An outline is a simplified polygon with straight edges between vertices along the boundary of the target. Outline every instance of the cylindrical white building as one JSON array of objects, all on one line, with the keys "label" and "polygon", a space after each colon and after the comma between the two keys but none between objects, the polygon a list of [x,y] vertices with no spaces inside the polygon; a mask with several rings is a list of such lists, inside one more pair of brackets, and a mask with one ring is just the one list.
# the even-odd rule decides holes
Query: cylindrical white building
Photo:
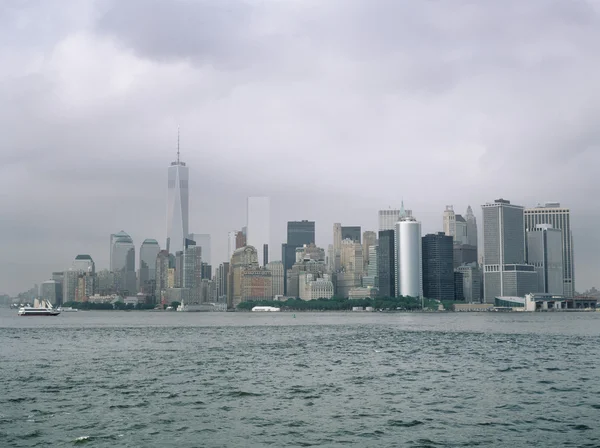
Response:
[{"label": "cylindrical white building", "polygon": [[396,246],[395,250],[396,272],[396,291],[398,296],[409,296],[418,298],[422,298],[422,266],[421,223],[410,217],[406,217],[395,223],[395,232]]}]

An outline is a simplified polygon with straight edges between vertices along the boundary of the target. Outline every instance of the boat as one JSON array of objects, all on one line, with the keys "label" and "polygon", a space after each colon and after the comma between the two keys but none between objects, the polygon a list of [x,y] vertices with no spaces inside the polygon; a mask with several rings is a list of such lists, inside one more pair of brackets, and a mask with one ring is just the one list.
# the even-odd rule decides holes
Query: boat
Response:
[{"label": "boat", "polygon": [[57,311],[62,312],[76,312],[80,311],[76,308],[68,307],[61,307],[57,308]]},{"label": "boat", "polygon": [[60,314],[59,310],[53,308],[52,304],[47,300],[43,300],[35,299],[33,306],[23,306],[19,308],[18,313],[19,316],[55,316]]},{"label": "boat", "polygon": [[252,308],[253,313],[254,312],[277,312],[281,311],[281,308],[277,307],[267,306],[256,306]]}]

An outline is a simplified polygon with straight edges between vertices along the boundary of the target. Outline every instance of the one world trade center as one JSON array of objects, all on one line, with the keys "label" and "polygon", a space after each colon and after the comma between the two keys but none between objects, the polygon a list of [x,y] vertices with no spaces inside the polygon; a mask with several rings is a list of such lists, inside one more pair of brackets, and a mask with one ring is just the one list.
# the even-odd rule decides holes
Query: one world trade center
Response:
[{"label": "one world trade center", "polygon": [[168,186],[167,209],[167,249],[169,253],[176,254],[177,251],[183,251],[184,239],[188,234],[189,200],[188,179],[189,181],[189,169],[184,162],[180,161],[179,142],[179,132],[178,130],[177,160],[171,163],[168,169]]}]

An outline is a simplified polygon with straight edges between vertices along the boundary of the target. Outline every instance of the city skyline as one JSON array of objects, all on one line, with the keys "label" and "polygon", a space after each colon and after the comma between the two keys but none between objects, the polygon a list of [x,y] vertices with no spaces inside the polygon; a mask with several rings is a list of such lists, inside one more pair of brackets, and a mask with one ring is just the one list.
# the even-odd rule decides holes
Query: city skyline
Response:
[{"label": "city skyline", "polygon": [[[0,155],[5,172],[0,178],[5,194],[0,199],[4,215],[0,223],[0,243],[9,256],[0,261],[0,292],[15,294],[70,266],[76,254],[91,253],[98,267],[108,267],[107,236],[122,229],[130,234],[137,248],[147,238],[156,239],[164,249],[166,189],[166,167],[174,158],[174,130],[179,124],[185,132],[184,159],[190,170],[190,231],[211,234],[213,265],[226,258],[228,232],[245,226],[246,196],[261,193],[271,198],[271,256],[285,240],[286,222],[306,219],[316,222],[316,243],[323,248],[330,240],[331,226],[335,221],[378,231],[377,210],[399,208],[402,198],[422,223],[422,234],[440,232],[440,215],[447,203],[463,214],[469,204],[481,224],[480,205],[502,196],[527,208],[554,200],[571,209],[577,291],[596,285],[600,239],[594,227],[600,214],[591,204],[600,185],[593,171],[599,161],[596,107],[600,106],[600,96],[586,86],[594,84],[600,66],[595,48],[598,18],[580,2],[562,6],[534,0],[528,7],[465,3],[455,7],[382,1],[376,8],[369,2],[303,2],[306,6],[235,3],[226,11],[219,3],[183,2],[175,9],[160,1],[150,6],[132,2],[68,2],[64,9],[40,2],[0,4],[1,32],[10,37],[0,53],[5,101],[0,107],[5,132]],[[173,26],[187,17],[201,16],[214,26],[201,29]],[[170,37],[155,43],[156,28]],[[564,182],[554,182],[548,174],[559,171]],[[557,28],[565,45],[554,45]],[[417,37],[423,45],[417,49],[411,44]]]}]

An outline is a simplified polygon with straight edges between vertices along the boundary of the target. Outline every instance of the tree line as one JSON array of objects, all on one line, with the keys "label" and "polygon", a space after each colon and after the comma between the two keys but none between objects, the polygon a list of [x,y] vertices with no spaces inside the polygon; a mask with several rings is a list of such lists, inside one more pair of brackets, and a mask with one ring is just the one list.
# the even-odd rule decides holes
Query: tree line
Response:
[{"label": "tree line", "polygon": [[[242,302],[237,307],[238,310],[250,310],[255,306],[269,306],[278,307],[283,310],[298,311],[345,311],[352,310],[353,307],[373,307],[374,309],[390,311],[401,310],[407,311],[420,310],[422,307],[421,299],[407,296],[401,297],[389,297],[375,298],[353,299],[334,297],[330,299],[321,298],[307,301],[297,298],[290,298],[284,301],[264,300]],[[438,303],[425,298],[424,303],[424,309],[437,309]]]}]

